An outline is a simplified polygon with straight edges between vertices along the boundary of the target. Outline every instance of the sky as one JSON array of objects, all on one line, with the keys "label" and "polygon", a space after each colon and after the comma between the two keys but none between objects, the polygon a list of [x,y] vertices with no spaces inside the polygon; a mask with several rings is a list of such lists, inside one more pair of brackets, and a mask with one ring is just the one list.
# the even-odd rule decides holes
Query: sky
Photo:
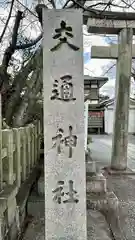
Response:
[{"label": "sky", "polygon": [[[110,46],[108,45],[112,43],[117,43],[117,37],[115,36],[105,37],[102,35],[97,35],[89,34],[87,31],[87,27],[85,26],[83,27],[84,39],[84,51],[83,55],[84,61],[84,74],[97,77],[104,76],[109,78],[109,81],[102,87],[100,91],[102,94],[109,95],[110,98],[114,97],[115,91],[114,92],[115,86],[116,67],[114,66],[108,73],[107,71],[110,67],[111,65],[116,63],[115,61],[105,60],[95,59],[91,59],[91,47],[92,45],[99,46]],[[39,25],[36,18],[36,22],[35,23],[35,18],[29,14],[28,16],[26,13],[27,19],[26,17],[23,21],[23,34],[31,39],[34,39],[40,34],[41,30],[40,23]],[[6,33],[2,43],[0,47],[3,52],[6,46],[7,48],[7,43],[9,42],[5,39],[7,39],[11,36],[12,32],[11,26],[14,20],[15,15],[15,11],[10,21],[9,27],[7,30],[8,34]],[[1,34],[4,24],[5,20],[7,17],[9,11],[8,10],[6,6],[6,4],[4,8],[0,5],[0,32]],[[20,0],[22,3],[30,7],[30,3],[32,3],[32,0]],[[135,91],[135,85],[133,81],[131,81],[131,97]],[[20,10],[22,9],[21,5],[16,1],[16,7]],[[17,54],[17,58],[21,60],[21,55]],[[5,0],[0,0],[0,3]],[[35,5],[37,4],[35,0],[34,4]],[[33,24],[28,24],[31,22]],[[2,54],[0,57],[2,58]],[[4,19],[4,21],[2,20],[1,19]]]},{"label": "sky", "polygon": [[[109,38],[102,35],[94,35],[88,36],[84,35],[84,55],[83,53],[84,61],[84,74],[92,76],[100,77],[100,76],[104,77],[108,77],[109,80],[108,81],[100,90],[101,93],[105,95],[107,95],[111,98],[113,98],[115,95],[115,90],[116,72],[116,62],[115,60],[111,60],[103,59],[105,60],[95,59],[91,59],[91,46],[109,46],[110,42],[113,41],[113,43],[117,43],[117,37],[115,36]],[[130,94],[131,92],[131,97],[133,97],[135,92],[135,83],[132,78],[131,81],[131,87]],[[108,73],[107,71],[113,64],[114,66]],[[84,32],[86,32],[87,31],[85,27]]]},{"label": "sky", "polygon": [[[101,36],[97,35],[94,35],[87,37],[84,34],[84,74],[98,77],[103,76],[108,77],[109,74],[104,74],[105,72],[105,70],[104,70],[110,62],[110,60],[91,59],[91,47],[92,45],[99,46],[107,46],[109,45],[105,38]],[[100,91],[102,94],[109,95],[110,99],[111,98],[114,96],[115,78],[115,71],[114,69],[112,76],[113,77],[108,79],[110,80],[102,87]]]}]

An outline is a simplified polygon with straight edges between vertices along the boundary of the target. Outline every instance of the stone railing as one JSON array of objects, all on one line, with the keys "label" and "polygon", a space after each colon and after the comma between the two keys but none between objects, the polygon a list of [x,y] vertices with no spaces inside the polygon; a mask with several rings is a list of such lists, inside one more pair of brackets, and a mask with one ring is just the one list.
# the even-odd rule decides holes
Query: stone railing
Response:
[{"label": "stone railing", "polygon": [[0,183],[1,191],[7,185],[13,185],[15,182],[15,185],[19,188],[22,182],[26,180],[34,166],[35,166],[36,162],[39,158],[40,152],[40,122],[36,122],[35,124],[31,124],[24,127],[9,129],[2,129],[0,139]]},{"label": "stone railing", "polygon": [[[24,222],[27,215],[27,201],[29,194],[30,188],[32,183],[31,176],[36,175],[35,170],[39,164],[40,154],[40,138],[41,134],[40,127],[40,122],[36,122],[33,124],[28,125],[25,127],[9,129],[2,129],[0,132],[0,183],[1,187],[0,196],[0,240],[10,239],[15,240],[20,233]],[[21,194],[18,196],[19,192]]]}]

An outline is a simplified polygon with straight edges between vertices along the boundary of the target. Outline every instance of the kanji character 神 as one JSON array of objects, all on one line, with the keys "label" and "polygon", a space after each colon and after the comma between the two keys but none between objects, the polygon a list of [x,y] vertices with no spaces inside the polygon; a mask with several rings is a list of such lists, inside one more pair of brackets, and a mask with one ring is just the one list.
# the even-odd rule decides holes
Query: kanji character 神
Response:
[{"label": "kanji character \u795e", "polygon": [[69,158],[72,158],[72,147],[76,147],[77,143],[77,136],[76,135],[72,135],[72,128],[73,130],[72,126],[69,126],[69,136],[65,137],[65,146],[68,146],[69,148]]},{"label": "kanji character \u795e", "polygon": [[57,147],[57,153],[60,154],[61,152],[61,144],[64,142],[63,133],[64,132],[62,128],[59,128],[57,132],[55,137],[52,137],[52,140],[55,141],[53,145],[53,149],[55,147]]}]

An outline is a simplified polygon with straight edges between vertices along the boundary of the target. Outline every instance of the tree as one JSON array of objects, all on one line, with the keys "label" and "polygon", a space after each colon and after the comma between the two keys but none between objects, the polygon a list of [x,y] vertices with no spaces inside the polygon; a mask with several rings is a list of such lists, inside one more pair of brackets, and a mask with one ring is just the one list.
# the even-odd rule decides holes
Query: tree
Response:
[{"label": "tree", "polygon": [[101,102],[105,100],[109,100],[109,96],[101,94],[99,94],[99,102]]},{"label": "tree", "polygon": [[[6,123],[10,126],[23,126],[28,123],[38,118],[43,118],[43,111],[42,88],[43,87],[42,80],[42,49],[41,45],[42,35],[42,14],[41,10],[43,6],[41,1],[35,1],[26,6],[21,1],[17,0],[16,2],[13,0],[9,3],[4,3],[9,11],[9,13],[6,19],[0,19],[4,23],[2,31],[0,37],[0,42],[2,50],[4,45],[5,46],[0,67],[0,86],[2,98],[2,116],[6,119]],[[90,13],[96,16],[104,17],[105,11],[118,7],[122,9],[129,9],[135,5],[130,1],[130,7],[128,1],[123,1],[118,5],[111,1],[106,2],[102,1],[98,2],[96,1],[89,1],[83,0],[79,1],[75,0],[67,1],[60,2],[52,0],[48,0],[45,6],[47,8],[79,8],[83,9],[84,15],[84,24]],[[30,25],[36,29],[37,35],[34,41],[31,36],[26,36],[25,32],[29,33],[28,29]],[[11,18],[13,14],[16,18]],[[116,13],[114,13],[114,17],[116,17]],[[39,4],[36,8],[34,7]]]}]

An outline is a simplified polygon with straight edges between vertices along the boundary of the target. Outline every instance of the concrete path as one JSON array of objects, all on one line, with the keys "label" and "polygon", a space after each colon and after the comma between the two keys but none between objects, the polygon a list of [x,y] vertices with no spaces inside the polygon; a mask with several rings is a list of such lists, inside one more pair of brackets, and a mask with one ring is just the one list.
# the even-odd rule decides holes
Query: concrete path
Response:
[{"label": "concrete path", "polygon": [[[25,233],[23,240],[45,240],[45,231],[44,212],[44,203],[43,201],[39,201],[38,197],[34,199],[31,199],[31,204],[29,201],[29,212],[34,215],[32,222],[29,225]],[[94,210],[88,210],[87,213],[87,228],[88,240],[112,240],[111,235],[111,233],[108,225],[106,221],[104,216],[98,211]]]},{"label": "concrete path", "polygon": [[[44,197],[38,196],[33,192],[30,198],[29,197],[28,208],[28,213],[33,216],[32,221],[30,222],[23,238],[23,240],[44,240],[45,238],[45,230],[44,211]],[[106,221],[104,216],[99,211],[93,210],[88,210],[87,213],[87,224],[88,240],[112,240],[111,235],[111,233],[108,225]]]},{"label": "concrete path", "polygon": [[119,200],[119,213],[116,213],[119,219],[119,222],[124,236],[122,240],[134,240],[135,238],[135,176],[118,176],[110,175],[105,177],[107,177],[107,189],[108,187],[109,191],[113,191],[118,198]]},{"label": "concrete path", "polygon": [[[92,158],[97,162],[99,167],[101,168],[109,165],[111,161],[111,156],[112,140],[112,136],[104,135],[91,135],[92,139],[93,142],[89,145],[92,152]],[[134,171],[135,171],[135,136],[129,136],[128,151],[128,167]]]},{"label": "concrete path", "polygon": [[[107,176],[107,185],[108,189],[116,194],[119,199],[120,204],[119,221],[125,236],[123,240],[135,240],[135,176],[123,176],[125,177],[117,176]],[[44,240],[44,209],[44,201],[37,197],[32,196],[32,197],[29,201],[29,213],[35,216],[30,224],[24,236],[24,240]],[[88,240],[112,240],[111,236],[110,231],[104,217],[100,212],[96,211],[88,210],[87,214],[88,236]],[[111,136],[101,135],[92,135],[93,142],[89,145],[92,152],[92,157],[97,163],[100,168],[102,168],[109,165],[111,160],[111,147],[112,143]],[[135,171],[135,136],[129,136],[128,153],[128,167]]]},{"label": "concrete path", "polygon": [[[123,240],[134,240],[135,238],[135,175],[133,176],[122,176],[106,175],[107,181],[107,187],[109,191],[113,191],[115,193],[119,200],[119,207],[120,205],[118,216],[120,225],[123,232],[123,236],[124,236]],[[90,148],[92,153],[92,157],[97,163],[98,167],[102,168],[106,166],[110,165],[111,159],[111,155],[112,137],[110,136],[102,135],[98,136],[93,134],[92,138],[93,142],[90,144]],[[135,137],[133,136],[129,136],[128,151],[128,167],[134,171],[135,171]]]}]

